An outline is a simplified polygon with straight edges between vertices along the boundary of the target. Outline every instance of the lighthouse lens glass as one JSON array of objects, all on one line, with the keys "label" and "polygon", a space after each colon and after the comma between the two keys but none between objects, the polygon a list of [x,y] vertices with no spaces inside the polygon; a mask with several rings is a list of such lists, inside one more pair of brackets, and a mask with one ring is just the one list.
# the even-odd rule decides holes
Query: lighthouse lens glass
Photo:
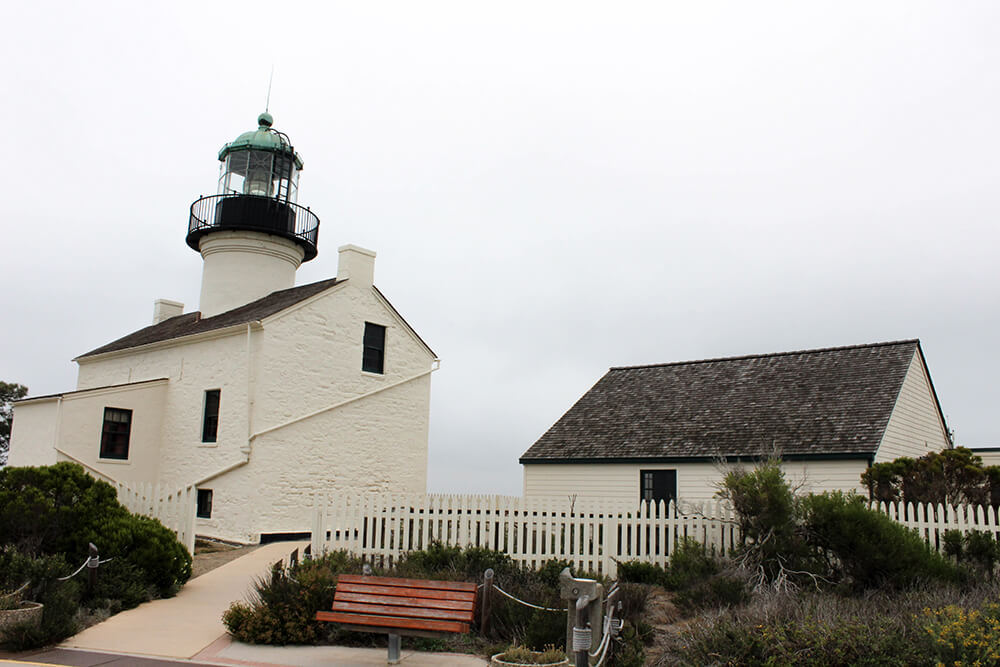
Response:
[{"label": "lighthouse lens glass", "polygon": [[274,183],[272,179],[272,168],[273,154],[260,151],[249,151],[249,160],[244,187],[244,194],[269,197],[274,195]]}]

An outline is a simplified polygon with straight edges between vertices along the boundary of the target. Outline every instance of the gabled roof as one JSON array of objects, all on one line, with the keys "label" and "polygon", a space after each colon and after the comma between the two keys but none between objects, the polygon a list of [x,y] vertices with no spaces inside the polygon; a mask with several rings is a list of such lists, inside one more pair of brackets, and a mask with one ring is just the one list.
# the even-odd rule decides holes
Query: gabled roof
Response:
[{"label": "gabled roof", "polygon": [[787,458],[872,458],[880,443],[910,364],[920,347],[917,339],[885,343],[643,366],[613,368],[520,457],[521,463],[609,462],[753,458],[775,450]]},{"label": "gabled roof", "polygon": [[77,357],[83,358],[202,333],[256,321],[274,314],[338,284],[337,278],[333,278],[309,284],[274,292],[253,302],[209,318],[201,319],[201,314],[197,311],[180,315],[141,329]]}]

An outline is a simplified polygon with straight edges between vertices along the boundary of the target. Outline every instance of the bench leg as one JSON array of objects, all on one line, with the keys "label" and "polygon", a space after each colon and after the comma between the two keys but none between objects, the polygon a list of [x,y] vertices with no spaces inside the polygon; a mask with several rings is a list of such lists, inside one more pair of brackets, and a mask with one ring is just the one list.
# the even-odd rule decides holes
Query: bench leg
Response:
[{"label": "bench leg", "polygon": [[388,664],[393,665],[400,663],[401,643],[401,637],[397,634],[388,634]]}]

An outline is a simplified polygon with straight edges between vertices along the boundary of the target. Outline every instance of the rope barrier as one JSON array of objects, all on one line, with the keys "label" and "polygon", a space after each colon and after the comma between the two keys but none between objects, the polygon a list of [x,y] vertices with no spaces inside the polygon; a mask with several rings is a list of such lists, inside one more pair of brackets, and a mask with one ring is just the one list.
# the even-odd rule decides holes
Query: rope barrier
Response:
[{"label": "rope barrier", "polygon": [[92,559],[88,557],[80,567],[76,571],[69,575],[65,577],[60,577],[56,579],[59,581],[65,581],[70,579],[80,573],[83,569],[89,565]]},{"label": "rope barrier", "polygon": [[519,599],[503,590],[498,586],[494,584],[493,588],[508,598],[525,606],[539,610],[550,612],[565,613],[566,609],[556,609],[535,605]]},{"label": "rope barrier", "polygon": [[30,583],[30,579],[17,589],[11,592],[6,594],[0,595],[0,599],[13,599],[27,589]]}]

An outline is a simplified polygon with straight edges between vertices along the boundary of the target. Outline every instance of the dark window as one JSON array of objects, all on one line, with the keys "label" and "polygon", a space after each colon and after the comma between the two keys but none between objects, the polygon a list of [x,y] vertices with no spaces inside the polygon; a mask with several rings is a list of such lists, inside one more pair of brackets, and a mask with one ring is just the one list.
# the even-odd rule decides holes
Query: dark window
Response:
[{"label": "dark window", "polygon": [[124,460],[128,458],[132,410],[107,407],[104,410],[104,418],[101,437],[100,458],[120,459]]},{"label": "dark window", "polygon": [[383,326],[366,322],[365,327],[363,343],[363,357],[362,370],[368,372],[382,374],[384,370],[385,327]]},{"label": "dark window", "polygon": [[198,489],[197,494],[197,517],[202,518],[211,518],[212,510],[213,491],[210,489]]},{"label": "dark window", "polygon": [[655,502],[677,500],[677,479],[676,470],[640,470],[640,500],[648,502]]},{"label": "dark window", "polygon": [[217,441],[218,420],[221,390],[215,389],[205,391],[202,441],[211,443]]}]

